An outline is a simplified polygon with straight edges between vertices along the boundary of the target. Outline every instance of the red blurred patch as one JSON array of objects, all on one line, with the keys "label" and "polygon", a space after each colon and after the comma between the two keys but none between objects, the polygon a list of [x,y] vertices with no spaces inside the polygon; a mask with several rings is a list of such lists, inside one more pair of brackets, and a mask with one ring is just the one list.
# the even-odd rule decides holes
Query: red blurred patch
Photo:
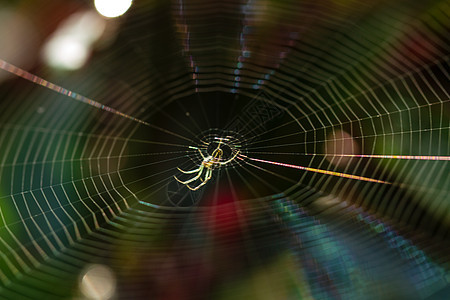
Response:
[{"label": "red blurred patch", "polygon": [[205,222],[205,226],[209,232],[211,232],[216,237],[223,240],[234,239],[240,237],[242,234],[247,222],[245,215],[245,210],[242,203],[233,194],[231,190],[222,188],[217,191],[214,191],[205,198],[208,199],[207,209],[205,213],[206,215],[203,219]]},{"label": "red blurred patch", "polygon": [[426,34],[419,31],[415,32],[408,33],[403,40],[401,40],[399,55],[403,57],[412,58],[416,57],[420,59],[420,64],[425,64],[430,62],[435,59],[437,54],[438,54],[437,49],[429,38]]}]

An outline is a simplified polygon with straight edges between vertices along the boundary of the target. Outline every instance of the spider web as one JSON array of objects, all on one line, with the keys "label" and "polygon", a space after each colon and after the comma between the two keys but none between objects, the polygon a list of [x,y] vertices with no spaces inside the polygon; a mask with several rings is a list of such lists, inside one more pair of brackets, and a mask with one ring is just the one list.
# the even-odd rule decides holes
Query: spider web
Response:
[{"label": "spider web", "polygon": [[[0,297],[8,299],[73,297],[82,268],[94,262],[111,266],[118,278],[118,295],[125,298],[168,297],[170,290],[183,290],[187,299],[212,284],[209,297],[231,297],[262,293],[272,297],[340,298],[427,298],[449,285],[450,176],[449,1],[399,1],[358,3],[351,1],[285,2],[267,1],[221,2],[179,0],[151,6],[137,2],[124,20],[115,43],[95,54],[86,67],[73,73],[59,74],[40,67],[28,72],[9,62],[0,59],[0,68],[15,77],[0,84]],[[227,136],[229,147],[240,151],[238,156],[225,166],[213,168],[211,180],[194,192],[173,177],[193,178],[176,170],[196,170],[204,160],[195,146],[206,156],[214,151],[213,141]],[[228,278],[240,273],[241,285]],[[255,275],[265,269],[263,279]],[[221,259],[233,266],[222,266]],[[192,275],[199,264],[199,275]],[[231,158],[229,149],[223,160]]]}]

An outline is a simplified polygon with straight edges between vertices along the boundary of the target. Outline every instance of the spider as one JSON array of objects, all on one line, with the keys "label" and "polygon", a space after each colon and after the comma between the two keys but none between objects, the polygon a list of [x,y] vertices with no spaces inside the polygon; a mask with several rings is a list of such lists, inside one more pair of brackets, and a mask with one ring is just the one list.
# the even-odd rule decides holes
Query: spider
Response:
[{"label": "spider", "polygon": [[[184,185],[186,185],[189,189],[194,191],[197,190],[204,185],[210,180],[212,176],[212,172],[215,167],[224,165],[232,161],[239,154],[239,150],[236,151],[232,157],[225,161],[221,161],[223,154],[223,150],[221,149],[222,139],[220,139],[218,145],[211,155],[205,156],[199,148],[190,146],[189,148],[195,149],[199,152],[203,159],[201,165],[196,169],[187,171],[177,168],[180,172],[186,174],[190,174],[197,173],[197,175],[192,178],[185,181],[180,181],[175,175],[174,177],[177,181]],[[194,187],[192,187],[188,184],[195,181],[200,179],[201,183]],[[205,168],[207,170],[204,172]],[[202,174],[204,175],[202,179]]]}]

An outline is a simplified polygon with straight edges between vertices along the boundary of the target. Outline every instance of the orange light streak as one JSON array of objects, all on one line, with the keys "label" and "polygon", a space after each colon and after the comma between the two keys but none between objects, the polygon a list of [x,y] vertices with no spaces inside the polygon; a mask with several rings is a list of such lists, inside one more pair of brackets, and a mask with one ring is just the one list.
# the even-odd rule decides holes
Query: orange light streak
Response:
[{"label": "orange light streak", "polygon": [[[261,162],[280,166],[292,168],[318,173],[335,176],[351,179],[370,182],[387,184],[391,184],[391,183],[384,181],[370,178],[366,177],[343,173],[338,172],[319,169],[308,167],[277,162],[253,158],[247,157],[249,156],[239,155],[253,161]],[[243,158],[238,157],[241,159]]]},{"label": "orange light streak", "polygon": [[403,155],[375,155],[363,154],[359,155],[353,154],[325,154],[328,156],[346,157],[367,158],[375,158],[392,159],[413,160],[421,160],[440,161],[450,161],[450,156],[425,156]]}]

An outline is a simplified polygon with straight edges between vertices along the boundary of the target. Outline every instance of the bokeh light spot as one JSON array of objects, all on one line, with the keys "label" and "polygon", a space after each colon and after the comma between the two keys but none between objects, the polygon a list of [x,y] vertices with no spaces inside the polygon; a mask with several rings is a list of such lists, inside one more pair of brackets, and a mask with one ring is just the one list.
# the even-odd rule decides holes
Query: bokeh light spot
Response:
[{"label": "bokeh light spot", "polygon": [[114,274],[111,269],[103,265],[96,264],[88,267],[84,272],[81,277],[80,284],[80,290],[84,296],[90,299],[110,299],[114,295],[116,287],[116,280]]},{"label": "bokeh light spot", "polygon": [[46,60],[51,66],[63,69],[72,70],[78,69],[84,65],[88,58],[89,53],[87,47],[82,43],[74,39],[61,37],[54,39],[46,45],[44,54]]},{"label": "bokeh light spot", "polygon": [[130,7],[132,3],[132,0],[95,0],[94,3],[97,10],[100,14],[106,17],[111,18],[117,17],[123,15]]}]

